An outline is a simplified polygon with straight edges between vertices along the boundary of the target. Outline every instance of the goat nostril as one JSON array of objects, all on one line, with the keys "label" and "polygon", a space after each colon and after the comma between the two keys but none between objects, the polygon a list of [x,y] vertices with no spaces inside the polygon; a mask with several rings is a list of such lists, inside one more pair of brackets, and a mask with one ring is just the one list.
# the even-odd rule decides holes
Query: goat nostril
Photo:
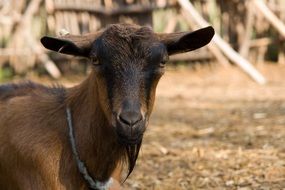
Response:
[{"label": "goat nostril", "polygon": [[140,113],[136,112],[122,112],[119,116],[119,118],[120,122],[121,122],[128,125],[133,125],[142,120],[142,115]]},{"label": "goat nostril", "polygon": [[119,118],[121,122],[126,124],[129,125],[131,124],[129,121],[121,116],[119,116]]}]

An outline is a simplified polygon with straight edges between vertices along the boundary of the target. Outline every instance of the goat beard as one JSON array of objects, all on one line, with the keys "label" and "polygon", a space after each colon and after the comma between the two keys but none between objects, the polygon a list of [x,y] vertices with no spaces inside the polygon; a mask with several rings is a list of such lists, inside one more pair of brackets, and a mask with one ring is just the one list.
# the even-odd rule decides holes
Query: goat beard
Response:
[{"label": "goat beard", "polygon": [[137,144],[133,145],[125,145],[126,151],[126,155],[128,163],[128,173],[125,179],[126,180],[132,172],[136,164],[137,159],[138,157],[142,142],[142,138]]}]

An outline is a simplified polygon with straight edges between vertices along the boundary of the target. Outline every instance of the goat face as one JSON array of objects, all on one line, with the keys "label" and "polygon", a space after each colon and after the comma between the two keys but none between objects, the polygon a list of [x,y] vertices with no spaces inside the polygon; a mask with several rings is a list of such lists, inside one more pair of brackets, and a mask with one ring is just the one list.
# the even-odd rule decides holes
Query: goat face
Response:
[{"label": "goat face", "polygon": [[140,143],[153,107],[156,86],[162,74],[163,76],[165,63],[168,59],[168,55],[190,51],[201,47],[207,44],[214,35],[214,31],[212,27],[201,29],[191,33],[187,32],[166,34],[156,34],[150,28],[124,24],[115,24],[102,31],[96,33],[79,36],[68,35],[60,38],[43,37],[41,41],[46,48],[59,52],[67,54],[83,56],[90,59],[95,73],[94,80],[98,89],[97,94],[100,105],[104,113],[110,124],[116,131],[119,141],[124,144],[136,144]]},{"label": "goat face", "polygon": [[99,89],[99,97],[101,105],[116,131],[120,141],[129,144],[136,144],[140,142],[153,106],[155,90],[158,81],[164,72],[164,64],[168,57],[166,48],[154,34],[150,28],[144,27],[140,28],[130,27],[124,28],[120,25],[113,25],[106,30],[93,44],[90,54],[96,74],[96,79]]}]

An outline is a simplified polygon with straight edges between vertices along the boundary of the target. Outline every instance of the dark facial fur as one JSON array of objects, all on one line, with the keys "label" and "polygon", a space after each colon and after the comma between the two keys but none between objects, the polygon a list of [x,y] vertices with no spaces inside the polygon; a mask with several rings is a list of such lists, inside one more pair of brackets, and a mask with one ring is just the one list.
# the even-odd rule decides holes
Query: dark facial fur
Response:
[{"label": "dark facial fur", "polygon": [[[121,140],[131,144],[141,140],[147,122],[152,109],[154,99],[155,89],[158,81],[164,72],[164,67],[160,64],[166,61],[167,57],[166,49],[149,27],[139,27],[121,26],[113,25],[106,30],[94,43],[90,52],[90,56],[93,63],[96,74],[96,81],[100,89],[99,96],[102,107],[105,113],[111,122],[111,124],[116,130]],[[139,115],[141,115],[141,119],[134,125],[125,126],[124,122],[117,121],[119,116],[125,112],[135,112]]]}]

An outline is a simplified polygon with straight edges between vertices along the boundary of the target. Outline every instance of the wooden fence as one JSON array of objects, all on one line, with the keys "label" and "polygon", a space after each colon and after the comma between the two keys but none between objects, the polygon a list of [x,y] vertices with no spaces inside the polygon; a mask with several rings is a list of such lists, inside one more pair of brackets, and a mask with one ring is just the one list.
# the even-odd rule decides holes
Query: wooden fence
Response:
[{"label": "wooden fence", "polygon": [[[185,25],[193,29],[200,25],[196,18],[191,16],[183,4],[181,0],[159,0],[155,1],[149,0],[5,0],[0,1],[0,2],[0,67],[4,65],[9,65],[14,68],[16,73],[20,73],[25,72],[28,68],[32,68],[37,64],[42,64],[51,75],[55,78],[60,77],[60,71],[57,66],[44,51],[40,46],[39,41],[40,36],[45,34],[56,35],[63,28],[74,34],[84,33],[97,30],[111,23],[124,22],[141,24],[142,25],[153,25],[153,16],[159,10],[171,10],[175,16],[167,21],[162,27],[164,32],[170,32],[185,29]],[[229,65],[230,62],[239,62],[243,59],[254,65],[262,63],[266,60],[274,61],[280,64],[285,64],[285,25],[285,1],[281,0],[234,0],[230,1],[216,0],[195,0],[184,2],[193,4],[196,12],[215,27],[217,32],[228,47],[232,48],[242,59],[231,59],[231,55],[227,54],[219,42],[209,46],[208,49],[212,54],[201,51],[197,56],[192,59],[216,59],[224,65]],[[191,60],[191,58],[187,54],[179,57],[173,57],[172,60],[176,61]],[[156,29],[156,22],[154,26]]]}]

